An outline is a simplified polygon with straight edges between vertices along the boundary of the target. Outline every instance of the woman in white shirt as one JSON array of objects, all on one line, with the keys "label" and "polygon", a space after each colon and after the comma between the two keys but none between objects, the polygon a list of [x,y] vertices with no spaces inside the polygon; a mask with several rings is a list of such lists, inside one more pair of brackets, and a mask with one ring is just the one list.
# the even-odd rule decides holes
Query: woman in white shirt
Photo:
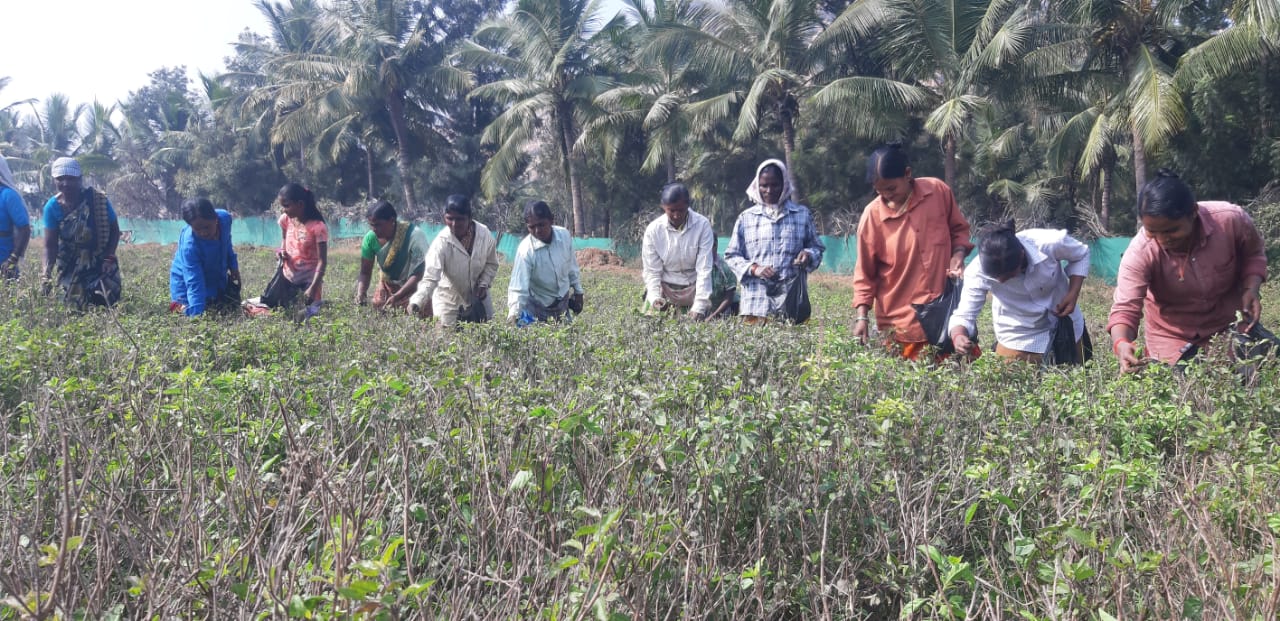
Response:
[{"label": "woman in white shirt", "polygon": [[712,281],[715,238],[709,219],[689,209],[690,193],[683,183],[672,183],[664,187],[661,196],[662,215],[650,222],[643,236],[642,252],[646,310],[653,312],[675,309],[687,312],[690,318],[700,319],[706,317],[711,310]]},{"label": "woman in white shirt", "polygon": [[437,235],[426,254],[424,274],[410,302],[410,310],[422,316],[432,315],[438,319],[441,327],[452,327],[460,321],[484,322],[492,318],[493,310],[489,290],[498,268],[495,238],[486,226],[472,219],[472,211],[468,197],[454,194],[448,197],[444,217],[446,228]]},{"label": "woman in white shirt", "polygon": [[972,353],[977,320],[989,291],[994,301],[992,314],[997,356],[1041,364],[1052,345],[1054,331],[1060,320],[1071,320],[1078,351],[1085,335],[1084,319],[1076,304],[1083,282],[1089,271],[1090,252],[1088,247],[1062,230],[1030,229],[1015,234],[1013,221],[985,229],[980,235],[978,258],[970,263],[965,270],[961,300],[949,323],[949,330],[957,352]]}]

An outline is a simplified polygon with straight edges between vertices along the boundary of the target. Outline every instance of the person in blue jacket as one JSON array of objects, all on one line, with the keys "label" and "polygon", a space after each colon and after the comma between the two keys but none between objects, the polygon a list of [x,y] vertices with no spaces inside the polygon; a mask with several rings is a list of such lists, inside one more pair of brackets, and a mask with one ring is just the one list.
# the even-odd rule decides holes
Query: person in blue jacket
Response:
[{"label": "person in blue jacket", "polygon": [[240,276],[237,257],[231,240],[232,216],[228,211],[215,209],[207,197],[186,200],[182,207],[182,217],[187,224],[181,232],[170,272],[171,312],[182,312],[188,316],[199,316],[206,310],[232,311],[238,308],[240,300]]},{"label": "person in blue jacket", "polygon": [[30,238],[31,230],[28,212],[6,160],[0,155],[0,277],[11,280],[19,278],[19,269]]}]

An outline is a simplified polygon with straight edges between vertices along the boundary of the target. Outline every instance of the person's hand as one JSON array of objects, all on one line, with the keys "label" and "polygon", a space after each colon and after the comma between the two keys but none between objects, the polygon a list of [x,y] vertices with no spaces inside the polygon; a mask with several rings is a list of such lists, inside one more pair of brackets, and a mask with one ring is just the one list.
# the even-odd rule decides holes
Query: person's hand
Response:
[{"label": "person's hand", "polygon": [[514,326],[518,326],[519,316],[517,315],[509,315],[506,320],[508,325]]},{"label": "person's hand", "polygon": [[951,340],[955,350],[959,353],[966,355],[970,355],[973,346],[973,342],[968,335],[966,330],[959,328],[950,334]]},{"label": "person's hand", "polygon": [[853,336],[863,343],[867,342],[870,333],[869,326],[869,318],[865,317],[857,317],[854,322],[853,329]]},{"label": "person's hand", "polygon": [[793,261],[793,265],[798,266],[806,266],[811,262],[811,258],[809,253],[805,250],[801,250]]},{"label": "person's hand", "polygon": [[1077,305],[1078,297],[1078,293],[1074,294],[1069,291],[1054,309],[1054,315],[1058,317],[1066,317],[1074,311]]},{"label": "person's hand", "polygon": [[581,313],[584,307],[584,294],[580,293],[575,293],[569,303],[570,310],[576,314]]},{"label": "person's hand", "polygon": [[1129,373],[1134,372],[1142,368],[1145,364],[1138,356],[1137,348],[1132,341],[1122,340],[1113,344],[1113,351],[1120,363],[1120,369],[1122,373]]},{"label": "person's hand", "polygon": [[313,284],[306,289],[304,294],[309,303],[315,303],[318,299],[318,289],[317,285]]},{"label": "person's hand", "polygon": [[964,268],[963,255],[953,254],[951,257],[947,273],[948,278],[959,278],[963,276]]},{"label": "person's hand", "polygon": [[368,302],[367,295],[356,294],[355,299],[355,303],[359,306],[365,306]]},{"label": "person's hand", "polygon": [[275,253],[278,261],[285,262],[289,261],[289,255],[282,248],[278,248]]},{"label": "person's hand", "polygon": [[1261,314],[1261,304],[1259,290],[1256,288],[1246,288],[1242,295],[1241,302],[1241,306],[1244,316],[1250,321],[1243,330],[1246,332],[1252,329],[1258,322]]},{"label": "person's hand", "polygon": [[117,259],[113,256],[108,256],[103,259],[100,272],[105,275],[110,273],[117,265]]},{"label": "person's hand", "polygon": [[478,287],[474,293],[476,300],[482,301],[486,299],[488,295],[489,287]]},{"label": "person's hand", "polygon": [[777,273],[773,267],[756,264],[751,267],[751,273],[758,278],[765,279],[771,279],[776,277]]},{"label": "person's hand", "polygon": [[659,298],[654,300],[651,305],[654,310],[658,311],[662,311],[666,309],[669,303],[665,298]]},{"label": "person's hand", "polygon": [[691,310],[684,316],[691,321],[702,321],[704,318],[704,313],[699,312]]}]

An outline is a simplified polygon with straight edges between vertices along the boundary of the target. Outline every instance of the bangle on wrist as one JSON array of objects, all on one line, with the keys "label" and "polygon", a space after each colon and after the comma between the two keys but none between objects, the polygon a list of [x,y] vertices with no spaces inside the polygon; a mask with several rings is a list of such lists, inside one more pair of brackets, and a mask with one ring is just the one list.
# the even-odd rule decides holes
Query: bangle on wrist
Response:
[{"label": "bangle on wrist", "polygon": [[1132,345],[1133,341],[1126,339],[1118,339],[1113,344],[1113,352],[1116,356],[1120,355],[1118,351],[1121,344],[1127,344]]},{"label": "bangle on wrist", "polygon": [[868,322],[869,324],[869,318],[866,316],[859,316],[855,318],[855,322],[861,321],[864,322]]}]

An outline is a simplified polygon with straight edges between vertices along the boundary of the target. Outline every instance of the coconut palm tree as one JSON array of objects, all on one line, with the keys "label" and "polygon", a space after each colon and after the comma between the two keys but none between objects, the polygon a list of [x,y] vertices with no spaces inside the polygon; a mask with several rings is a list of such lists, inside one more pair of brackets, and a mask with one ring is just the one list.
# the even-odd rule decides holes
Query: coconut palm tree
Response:
[{"label": "coconut palm tree", "polygon": [[444,51],[425,25],[420,4],[401,0],[344,0],[323,11],[315,31],[316,43],[312,49],[280,51],[262,65],[268,81],[245,102],[253,109],[271,103],[276,115],[271,135],[277,143],[296,145],[308,144],[322,136],[359,135],[374,127],[388,127],[394,149],[407,213],[416,213],[417,205],[410,168],[419,155],[414,151],[415,137],[411,127],[416,120],[418,129],[436,126],[414,89],[429,83],[428,92],[462,92],[470,86],[470,75],[446,63]]},{"label": "coconut palm tree", "polygon": [[888,68],[886,79],[895,83],[892,87],[874,79],[857,76],[835,80],[817,95],[827,105],[867,100],[873,107],[916,108],[925,114],[925,129],[939,139],[943,148],[945,181],[954,188],[957,174],[957,155],[974,120],[998,102],[997,92],[1005,89],[1021,58],[1034,48],[1034,23],[1024,3],[1016,0],[857,0],[833,21],[822,40],[841,39],[875,45]]},{"label": "coconut palm tree", "polygon": [[689,25],[692,18],[692,3],[687,0],[655,0],[651,3],[635,0],[623,0],[622,14],[632,23],[621,32],[615,45],[629,71],[623,83],[600,94],[594,102],[602,113],[585,125],[576,145],[580,150],[594,144],[603,148],[607,165],[613,166],[613,159],[630,131],[640,129],[646,137],[646,152],[641,171],[649,174],[663,167],[668,183],[677,179],[677,157],[682,153],[688,153],[695,138],[708,132],[708,122],[716,120],[705,112],[711,104],[705,100],[708,83],[688,47],[680,55],[671,47],[657,47],[650,45],[655,32],[669,25]]},{"label": "coconut palm tree", "polygon": [[498,196],[522,168],[533,145],[543,132],[553,139],[572,205],[574,235],[586,235],[587,217],[574,147],[594,98],[614,83],[597,65],[597,55],[607,53],[601,32],[601,0],[520,0],[508,14],[482,25],[471,40],[462,44],[457,56],[466,66],[496,68],[508,77],[475,87],[470,96],[506,107],[484,130],[482,141],[499,146],[482,171],[482,188],[488,196]]}]

